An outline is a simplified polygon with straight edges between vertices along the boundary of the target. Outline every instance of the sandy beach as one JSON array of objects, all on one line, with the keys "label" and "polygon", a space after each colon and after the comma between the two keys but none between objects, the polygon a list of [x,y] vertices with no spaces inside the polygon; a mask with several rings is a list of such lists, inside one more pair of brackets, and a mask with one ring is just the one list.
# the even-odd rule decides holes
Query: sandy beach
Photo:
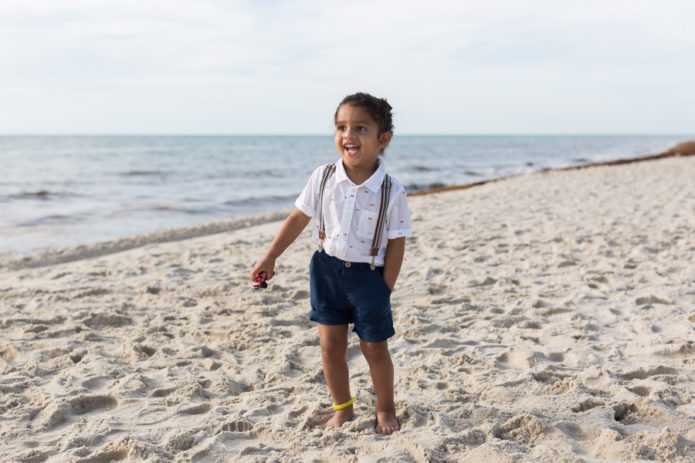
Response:
[{"label": "sandy beach", "polygon": [[695,156],[518,176],[468,189],[413,197],[409,200],[415,234],[407,241],[404,266],[392,299],[396,334],[389,342],[396,371],[396,399],[402,430],[388,438],[374,434],[374,396],[368,369],[352,333],[348,355],[357,416],[340,430],[321,430],[319,425],[331,415],[331,401],[323,378],[316,325],[309,321],[308,263],[315,248],[307,230],[278,262],[277,275],[265,291],[253,291],[247,274],[280,227],[277,213],[191,239],[185,234],[113,247],[84,247],[0,266],[0,461],[35,462],[392,462],[695,462]]}]

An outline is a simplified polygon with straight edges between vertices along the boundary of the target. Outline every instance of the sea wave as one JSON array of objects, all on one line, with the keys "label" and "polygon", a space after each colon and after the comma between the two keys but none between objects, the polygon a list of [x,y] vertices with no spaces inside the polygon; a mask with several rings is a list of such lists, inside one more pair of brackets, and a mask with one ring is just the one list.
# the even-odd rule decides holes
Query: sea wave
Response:
[{"label": "sea wave", "polygon": [[57,191],[45,189],[40,189],[36,190],[29,190],[16,193],[11,193],[3,195],[0,195],[0,202],[7,201],[25,200],[40,201],[48,201],[57,199],[76,198],[83,196],[82,194],[70,191]]},{"label": "sea wave", "polygon": [[22,227],[34,227],[70,224],[75,224],[89,220],[90,216],[86,214],[72,215],[52,214],[35,218],[31,220],[20,222],[13,226]]},{"label": "sea wave", "polygon": [[203,215],[213,213],[217,211],[215,209],[206,207],[202,208],[196,208],[186,207],[171,205],[154,205],[146,209],[148,210],[158,212],[166,212],[179,213],[189,215]]},{"label": "sea wave", "polygon": [[168,175],[169,173],[165,171],[157,170],[130,170],[128,171],[120,172],[119,175],[125,177],[144,177],[151,176],[162,177]]},{"label": "sea wave", "polygon": [[409,170],[416,172],[429,172],[434,171],[441,170],[440,168],[431,166],[416,165],[409,167]]},{"label": "sea wave", "polygon": [[284,203],[293,203],[299,193],[291,195],[273,195],[258,197],[259,196],[254,196],[246,198],[230,200],[224,202],[224,205],[236,207],[254,207]]}]

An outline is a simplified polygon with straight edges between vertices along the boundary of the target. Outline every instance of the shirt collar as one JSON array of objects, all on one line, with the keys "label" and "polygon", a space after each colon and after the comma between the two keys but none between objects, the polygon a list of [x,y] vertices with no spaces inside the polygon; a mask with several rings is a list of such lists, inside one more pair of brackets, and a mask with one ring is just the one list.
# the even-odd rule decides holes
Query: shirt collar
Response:
[{"label": "shirt collar", "polygon": [[[375,193],[379,192],[385,175],[385,169],[382,161],[379,157],[377,170],[363,184],[357,186],[363,186]],[[354,185],[354,184],[348,177],[345,171],[342,159],[341,159],[336,162],[335,182],[338,183],[346,181]]]}]

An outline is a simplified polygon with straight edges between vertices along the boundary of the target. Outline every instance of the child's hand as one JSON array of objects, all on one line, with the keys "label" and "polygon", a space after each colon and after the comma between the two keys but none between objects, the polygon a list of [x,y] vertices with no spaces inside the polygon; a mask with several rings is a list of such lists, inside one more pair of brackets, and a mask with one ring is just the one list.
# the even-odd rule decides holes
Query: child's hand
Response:
[{"label": "child's hand", "polygon": [[264,257],[255,265],[250,275],[250,280],[255,281],[257,275],[262,272],[266,272],[267,276],[266,280],[271,280],[274,275],[275,259]]}]

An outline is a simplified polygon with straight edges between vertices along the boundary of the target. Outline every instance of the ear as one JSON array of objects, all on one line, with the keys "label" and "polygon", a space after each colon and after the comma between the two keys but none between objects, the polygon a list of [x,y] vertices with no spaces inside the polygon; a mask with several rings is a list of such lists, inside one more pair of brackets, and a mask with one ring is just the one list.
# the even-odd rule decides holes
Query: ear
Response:
[{"label": "ear", "polygon": [[378,139],[379,145],[382,150],[386,148],[389,144],[391,140],[393,135],[392,132],[384,132],[380,134],[379,133]]}]

